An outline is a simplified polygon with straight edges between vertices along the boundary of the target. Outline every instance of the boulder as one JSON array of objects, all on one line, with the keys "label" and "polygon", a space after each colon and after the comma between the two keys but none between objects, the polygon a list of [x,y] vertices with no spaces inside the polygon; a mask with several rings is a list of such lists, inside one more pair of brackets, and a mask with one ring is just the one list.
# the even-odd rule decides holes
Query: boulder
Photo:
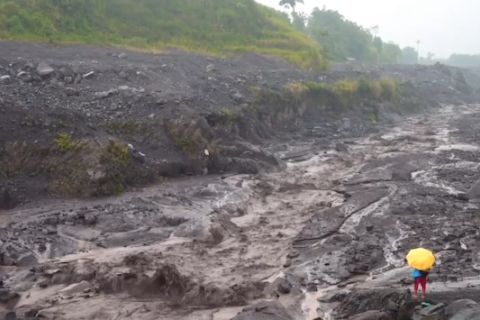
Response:
[{"label": "boulder", "polygon": [[36,70],[38,75],[39,75],[42,77],[47,77],[54,73],[55,71],[51,66],[44,62],[40,62]]},{"label": "boulder", "polygon": [[447,307],[445,310],[445,314],[448,319],[462,311],[467,310],[468,310],[480,307],[475,301],[468,299],[461,299],[463,300],[459,300],[455,301],[449,305]]},{"label": "boulder", "polygon": [[479,320],[480,318],[480,308],[472,308],[474,309],[469,309],[463,310],[459,312],[453,316],[448,319],[449,320]]},{"label": "boulder", "polygon": [[275,302],[262,302],[251,306],[249,306],[242,310],[243,311],[236,316],[231,320],[293,320],[293,317],[288,314],[284,307]]},{"label": "boulder", "polygon": [[216,71],[216,68],[214,64],[209,64],[208,66],[207,64],[206,71],[207,73],[211,73]]},{"label": "boulder", "polygon": [[387,313],[380,311],[372,310],[354,316],[349,318],[349,320],[393,320],[393,318]]},{"label": "boulder", "polygon": [[266,294],[272,296],[277,297],[281,295],[289,294],[292,290],[293,286],[292,285],[287,279],[283,278],[277,278],[274,282],[267,286],[265,290]]},{"label": "boulder", "polygon": [[0,303],[6,305],[8,305],[12,303],[15,304],[15,303],[20,297],[20,295],[18,293],[14,292],[7,288],[0,288]]},{"label": "boulder", "polygon": [[392,178],[393,180],[402,181],[410,181],[412,178],[412,173],[417,170],[418,170],[418,167],[416,167],[408,163],[400,163],[398,164],[393,166],[392,169]]},{"label": "boulder", "polygon": [[333,311],[335,319],[347,319],[352,316],[361,314],[372,310],[384,312],[389,314],[394,318],[409,317],[407,316],[413,312],[413,307],[411,294],[409,290],[381,289],[377,289],[373,290],[360,290],[349,293],[337,307]]},{"label": "boulder", "polygon": [[458,300],[452,303],[445,308],[444,313],[445,319],[452,320],[476,320],[480,319],[480,305],[476,302],[472,300],[466,299],[461,299],[463,300]]},{"label": "boulder", "polygon": [[446,305],[442,303],[438,304],[436,304],[421,308],[416,311],[413,317],[414,320],[441,320],[445,319],[445,311]]},{"label": "boulder", "polygon": [[30,267],[34,266],[38,264],[38,261],[34,254],[30,253],[25,253],[27,254],[24,254],[17,259],[17,266],[24,267]]}]

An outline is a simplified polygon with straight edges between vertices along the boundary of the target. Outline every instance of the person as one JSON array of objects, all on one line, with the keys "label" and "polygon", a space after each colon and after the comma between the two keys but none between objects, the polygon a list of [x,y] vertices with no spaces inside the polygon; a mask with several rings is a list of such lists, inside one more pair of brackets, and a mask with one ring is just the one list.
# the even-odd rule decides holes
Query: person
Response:
[{"label": "person", "polygon": [[413,272],[414,284],[414,296],[416,301],[418,301],[418,294],[419,286],[421,286],[422,290],[423,299],[425,302],[426,296],[426,292],[428,279],[429,271],[424,271],[416,269],[415,268]]}]

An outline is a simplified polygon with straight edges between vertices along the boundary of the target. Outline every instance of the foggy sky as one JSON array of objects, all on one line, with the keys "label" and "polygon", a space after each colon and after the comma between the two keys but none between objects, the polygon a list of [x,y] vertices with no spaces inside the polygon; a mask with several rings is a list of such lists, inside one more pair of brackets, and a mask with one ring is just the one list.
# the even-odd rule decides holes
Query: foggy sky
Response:
[{"label": "foggy sky", "polygon": [[[339,11],[342,15],[366,28],[370,28],[379,25],[379,34],[385,42],[391,41],[403,46],[409,46],[416,47],[416,41],[420,39],[420,54],[425,57],[428,52],[433,52],[437,58],[445,58],[454,53],[461,53],[476,54],[480,53],[480,0],[475,0],[304,0],[305,5],[299,5],[298,10],[310,13],[314,7],[333,9]],[[278,0],[257,0],[257,2],[278,8]]]}]

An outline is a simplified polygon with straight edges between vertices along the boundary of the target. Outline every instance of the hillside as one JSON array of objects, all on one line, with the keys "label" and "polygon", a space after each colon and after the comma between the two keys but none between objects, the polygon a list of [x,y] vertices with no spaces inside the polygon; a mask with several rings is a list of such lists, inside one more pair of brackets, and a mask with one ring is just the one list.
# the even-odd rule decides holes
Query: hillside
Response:
[{"label": "hillside", "polygon": [[252,0],[204,0],[200,1],[178,0],[120,0],[116,1],[102,0],[0,0],[0,38],[6,39],[44,41],[59,43],[82,43],[118,45],[146,49],[161,49],[167,47],[173,47],[216,54],[247,51],[276,56],[306,68],[323,68],[326,62],[319,46],[305,35],[292,27],[286,16],[274,10],[257,4]]}]

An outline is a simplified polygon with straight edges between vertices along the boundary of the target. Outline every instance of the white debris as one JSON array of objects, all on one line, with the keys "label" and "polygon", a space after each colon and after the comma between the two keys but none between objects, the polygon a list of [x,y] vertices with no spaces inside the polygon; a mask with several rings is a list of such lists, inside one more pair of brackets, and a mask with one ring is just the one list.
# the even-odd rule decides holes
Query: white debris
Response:
[{"label": "white debris", "polygon": [[95,72],[93,71],[91,71],[82,75],[82,78],[87,79],[85,78],[89,78],[95,74]]}]

